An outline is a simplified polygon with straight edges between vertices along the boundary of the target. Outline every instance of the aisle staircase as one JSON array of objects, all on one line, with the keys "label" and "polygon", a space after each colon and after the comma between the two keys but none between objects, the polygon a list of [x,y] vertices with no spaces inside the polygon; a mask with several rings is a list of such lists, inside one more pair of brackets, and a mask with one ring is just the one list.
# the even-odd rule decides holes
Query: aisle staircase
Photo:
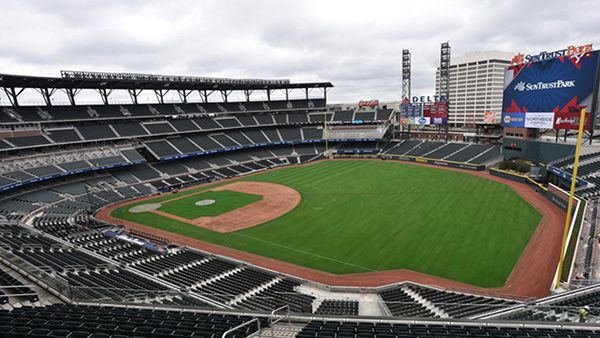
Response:
[{"label": "aisle staircase", "polygon": [[261,329],[260,333],[254,337],[265,338],[292,338],[296,336],[304,327],[307,323],[290,323],[292,324],[284,323],[277,323],[269,327]]}]

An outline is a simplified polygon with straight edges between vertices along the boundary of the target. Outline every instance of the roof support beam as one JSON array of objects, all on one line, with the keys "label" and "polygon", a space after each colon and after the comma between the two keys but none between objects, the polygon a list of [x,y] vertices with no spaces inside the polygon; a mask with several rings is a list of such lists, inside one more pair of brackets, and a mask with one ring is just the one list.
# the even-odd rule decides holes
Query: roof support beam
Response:
[{"label": "roof support beam", "polygon": [[164,98],[166,94],[170,91],[169,89],[165,90],[161,89],[154,90],[154,91],[159,103],[164,104]]},{"label": "roof support beam", "polygon": [[250,97],[253,91],[251,90],[244,90],[245,97],[247,102],[250,102]]},{"label": "roof support beam", "polygon": [[228,98],[229,94],[231,94],[233,90],[220,90],[221,95],[223,100],[223,102],[227,103],[228,102]]},{"label": "roof support beam", "polygon": [[107,90],[109,89],[103,88],[99,88],[101,89],[97,89],[97,90],[100,95],[103,102],[103,104],[108,105],[109,103],[109,96],[113,91],[113,89]]},{"label": "roof support beam", "polygon": [[181,100],[182,103],[188,103],[187,98],[192,92],[192,90],[187,90],[183,89],[185,90],[179,90],[177,91]]},{"label": "roof support beam", "polygon": [[128,89],[128,92],[133,104],[138,104],[138,96],[142,93],[143,89]]},{"label": "roof support beam", "polygon": [[199,91],[201,90],[197,91],[199,92],[201,99],[202,102],[204,103],[208,103],[208,99],[209,97],[214,91],[207,92],[209,91],[205,90]]},{"label": "roof support beam", "polygon": [[76,105],[76,99],[75,101],[76,95],[83,89],[67,88],[63,90],[67,95],[68,98],[71,105]]},{"label": "roof support beam", "polygon": [[270,89],[266,89],[267,101],[270,102],[271,100],[271,91]]},{"label": "roof support beam", "polygon": [[19,106],[18,97],[24,90],[26,88],[21,88],[17,91],[15,87],[9,87],[11,88],[2,87],[5,92],[12,106]]},{"label": "roof support beam", "polygon": [[50,89],[51,88],[38,88],[37,90],[42,96],[46,105],[49,106],[53,105],[52,104],[52,96],[56,91],[58,89],[54,88]]}]

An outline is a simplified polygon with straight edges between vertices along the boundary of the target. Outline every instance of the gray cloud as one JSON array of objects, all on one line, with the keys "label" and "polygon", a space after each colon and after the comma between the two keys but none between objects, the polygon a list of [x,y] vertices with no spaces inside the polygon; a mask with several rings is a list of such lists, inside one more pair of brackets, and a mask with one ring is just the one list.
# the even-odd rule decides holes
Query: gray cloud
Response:
[{"label": "gray cloud", "polygon": [[0,0],[4,17],[0,24],[0,73],[43,75],[57,75],[60,69],[76,69],[238,77],[290,78],[294,81],[332,81],[336,87],[329,94],[330,102],[355,101],[364,98],[399,100],[401,88],[401,52],[404,47],[410,49],[413,57],[413,93],[426,95],[433,92],[435,69],[439,61],[440,42],[450,41],[454,56],[474,51],[495,50],[532,52],[562,48],[566,45],[600,41],[600,30],[596,18],[600,4],[593,0],[578,1],[576,9],[564,1],[491,1],[463,0],[442,2],[426,1],[317,1],[234,0],[180,1],[84,1],[72,0],[34,1]]}]

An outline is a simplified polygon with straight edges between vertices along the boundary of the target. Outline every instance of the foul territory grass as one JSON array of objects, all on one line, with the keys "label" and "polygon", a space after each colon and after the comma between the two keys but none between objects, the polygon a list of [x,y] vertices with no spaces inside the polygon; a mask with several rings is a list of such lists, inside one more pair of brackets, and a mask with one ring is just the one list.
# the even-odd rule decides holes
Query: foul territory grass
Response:
[{"label": "foul territory grass", "polygon": [[[258,201],[263,198],[259,195],[249,194],[235,191],[225,190],[220,191],[208,191],[191,195],[181,198],[176,193],[172,200],[160,202],[163,204],[158,210],[192,220],[204,216],[216,216]],[[209,200],[215,200],[215,204],[202,206],[195,205],[196,201]]]},{"label": "foul territory grass", "polygon": [[[302,200],[296,208],[282,217],[255,227],[227,234],[221,234],[149,213],[136,214],[128,213],[129,205],[113,211],[112,216],[203,240],[337,274],[359,273],[397,269],[408,269],[483,287],[498,287],[503,285],[541,219],[541,215],[516,193],[503,184],[463,173],[396,162],[347,160],[320,162],[312,165],[286,168],[239,179],[241,181],[262,181],[288,185],[301,193]],[[189,194],[208,189],[201,187],[184,193]],[[162,196],[155,201],[165,200],[169,196]]]}]

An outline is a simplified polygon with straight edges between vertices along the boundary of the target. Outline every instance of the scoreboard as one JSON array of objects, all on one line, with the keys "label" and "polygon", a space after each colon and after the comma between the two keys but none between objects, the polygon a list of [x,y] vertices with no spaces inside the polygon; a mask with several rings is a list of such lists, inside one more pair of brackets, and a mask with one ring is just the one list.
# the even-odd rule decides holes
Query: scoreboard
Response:
[{"label": "scoreboard", "polygon": [[402,103],[400,106],[401,124],[431,125],[445,125],[447,121],[448,109],[447,101],[437,101],[439,102],[409,103]]},{"label": "scoreboard", "polygon": [[400,108],[401,116],[408,117],[418,117],[422,116],[423,112],[423,107],[421,103],[401,103]]}]

